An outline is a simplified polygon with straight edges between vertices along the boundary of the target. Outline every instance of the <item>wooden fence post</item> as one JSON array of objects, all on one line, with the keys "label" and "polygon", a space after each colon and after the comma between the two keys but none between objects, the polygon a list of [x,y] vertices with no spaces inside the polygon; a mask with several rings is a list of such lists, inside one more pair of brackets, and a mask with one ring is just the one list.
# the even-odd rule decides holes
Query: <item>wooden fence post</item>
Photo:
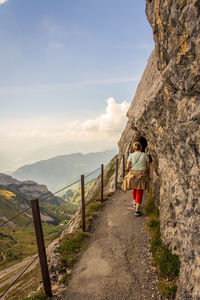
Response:
[{"label": "wooden fence post", "polygon": [[82,203],[82,229],[84,233],[85,230],[85,196],[84,181],[84,175],[81,175],[81,187]]},{"label": "wooden fence post", "polygon": [[103,197],[104,183],[103,184],[104,174],[104,166],[105,165],[101,164],[101,202],[103,203],[104,200]]},{"label": "wooden fence post", "polygon": [[40,263],[42,274],[43,284],[45,293],[49,296],[52,296],[51,285],[48,268],[45,247],[44,239],[41,221],[39,205],[38,199],[34,199],[36,200],[31,200],[31,205],[33,217],[34,224],[36,236],[38,251],[39,255]]},{"label": "wooden fence post", "polygon": [[116,160],[116,170],[115,183],[115,189],[117,189],[118,177],[118,157]]}]

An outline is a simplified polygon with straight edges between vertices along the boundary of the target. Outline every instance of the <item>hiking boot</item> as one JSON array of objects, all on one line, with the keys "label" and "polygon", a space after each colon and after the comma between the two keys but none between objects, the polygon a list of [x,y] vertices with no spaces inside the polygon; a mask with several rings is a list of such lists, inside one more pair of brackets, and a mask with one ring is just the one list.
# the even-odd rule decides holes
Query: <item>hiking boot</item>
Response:
[{"label": "hiking boot", "polygon": [[136,211],[135,213],[135,217],[136,216],[138,217],[142,215],[141,211]]}]

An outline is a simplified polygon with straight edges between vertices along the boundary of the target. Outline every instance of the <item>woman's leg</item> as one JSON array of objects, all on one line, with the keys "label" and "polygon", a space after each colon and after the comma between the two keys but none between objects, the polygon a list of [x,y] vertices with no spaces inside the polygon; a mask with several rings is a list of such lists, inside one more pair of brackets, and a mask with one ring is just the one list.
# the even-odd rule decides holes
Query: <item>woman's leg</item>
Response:
[{"label": "woman's leg", "polygon": [[134,207],[136,207],[135,204],[136,206],[135,202],[136,196],[136,189],[132,189],[132,200],[133,198],[132,203]]},{"label": "woman's leg", "polygon": [[134,201],[136,198],[136,189],[132,189],[132,197]]},{"label": "woman's leg", "polygon": [[137,189],[136,192],[136,196],[135,200],[136,204],[136,211],[137,213],[140,209],[140,208],[142,201],[143,194],[143,190],[139,189]]}]

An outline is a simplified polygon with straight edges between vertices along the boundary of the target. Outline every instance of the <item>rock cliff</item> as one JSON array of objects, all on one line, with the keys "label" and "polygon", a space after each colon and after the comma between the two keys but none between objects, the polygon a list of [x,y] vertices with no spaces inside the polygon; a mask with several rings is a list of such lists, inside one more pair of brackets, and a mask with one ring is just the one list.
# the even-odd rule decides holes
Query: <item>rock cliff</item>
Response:
[{"label": "rock cliff", "polygon": [[33,198],[38,198],[42,196],[46,196],[46,195],[50,194],[50,193],[47,188],[46,185],[42,185],[30,180],[23,181],[19,181],[8,175],[1,173],[0,174],[0,185],[5,186],[14,185],[18,187],[19,191],[25,194],[26,196],[35,199]]},{"label": "rock cliff", "polygon": [[[200,220],[200,187],[199,174],[200,132],[199,128],[200,116],[200,26],[199,18],[200,14],[200,2],[195,0],[146,0],[146,13],[153,30],[155,46],[143,75],[128,113],[128,122],[119,142],[119,159],[124,154],[128,156],[132,146],[132,142],[143,137],[147,140],[148,149],[153,159],[153,177],[154,195],[160,210],[161,231],[163,242],[175,253],[179,255],[181,262],[177,299],[200,299],[200,232],[199,228]],[[122,175],[122,167],[119,174]]]}]

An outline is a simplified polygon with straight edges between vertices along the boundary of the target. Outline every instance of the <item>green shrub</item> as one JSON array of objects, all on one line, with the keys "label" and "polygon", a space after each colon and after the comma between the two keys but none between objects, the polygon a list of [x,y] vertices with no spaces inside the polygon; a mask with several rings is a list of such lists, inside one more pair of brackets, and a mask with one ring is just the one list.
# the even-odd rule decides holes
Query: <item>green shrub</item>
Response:
[{"label": "green shrub", "polygon": [[59,247],[59,252],[61,256],[61,261],[65,266],[72,267],[77,260],[78,257],[80,252],[85,248],[86,244],[86,239],[88,236],[88,234],[86,233],[80,232],[76,232],[74,233],[70,233],[66,234],[64,238],[62,240],[62,244],[60,248]]},{"label": "green shrub", "polygon": [[172,254],[170,250],[163,246],[161,247],[159,246],[152,254],[155,262],[159,269],[160,273],[161,276],[171,278],[169,279],[174,279],[178,277],[179,273],[180,265],[179,257],[176,255]]},{"label": "green shrub", "polygon": [[155,252],[156,253],[157,250],[162,246],[162,242],[161,238],[157,236],[158,237],[153,237],[151,240],[150,246],[150,250],[152,253],[153,256]]},{"label": "green shrub", "polygon": [[86,216],[92,214],[102,208],[103,204],[100,202],[90,202],[86,207],[85,213],[86,211]]},{"label": "green shrub", "polygon": [[67,285],[68,282],[71,276],[71,274],[65,273],[64,273],[61,280],[60,279],[60,283]]},{"label": "green shrub", "polygon": [[43,300],[47,299],[48,296],[42,293],[38,294],[34,296],[26,298],[21,299],[23,300]]},{"label": "green shrub", "polygon": [[146,227],[150,232],[153,240],[154,239],[160,239],[160,222],[158,217],[152,217],[147,221],[146,226]]},{"label": "green shrub", "polygon": [[163,280],[159,282],[159,289],[162,295],[168,298],[169,299],[175,299],[175,297],[177,289],[177,285],[173,283],[169,283],[164,281],[165,280]]},{"label": "green shrub", "polygon": [[[151,235],[150,252],[151,251],[153,259],[153,263],[154,263],[159,273],[160,278],[162,278],[162,281],[160,281],[159,288],[162,294],[163,295],[171,299],[174,299],[176,292],[177,286],[173,283],[177,278],[179,274],[180,265],[180,261],[178,256],[171,253],[171,251],[162,244],[160,229],[159,212],[158,208],[155,205],[153,197],[152,189],[151,187],[144,211],[145,215],[149,217],[147,222],[146,227],[149,231]],[[166,282],[171,280],[173,282]]]},{"label": "green shrub", "polygon": [[147,226],[152,229],[153,228],[160,228],[160,223],[159,219],[155,218],[151,218],[147,223]]}]

